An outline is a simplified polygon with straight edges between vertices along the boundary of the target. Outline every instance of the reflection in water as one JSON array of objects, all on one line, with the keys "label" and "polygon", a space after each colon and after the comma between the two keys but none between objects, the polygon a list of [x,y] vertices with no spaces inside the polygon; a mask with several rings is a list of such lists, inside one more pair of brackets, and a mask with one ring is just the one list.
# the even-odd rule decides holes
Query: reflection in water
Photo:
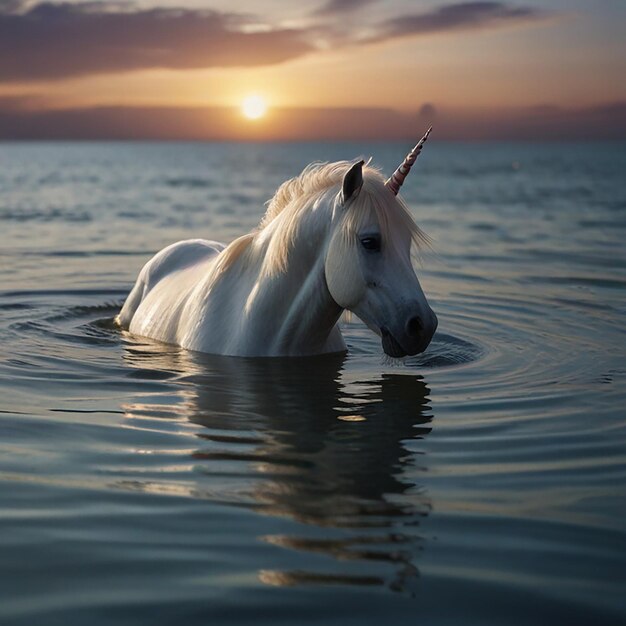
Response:
[{"label": "reflection in water", "polygon": [[[261,514],[287,518],[298,522],[298,535],[276,534],[260,538],[266,543],[309,555],[305,568],[261,570],[259,579],[271,585],[334,584],[385,585],[402,592],[418,574],[413,561],[421,541],[415,530],[420,518],[431,509],[428,498],[409,476],[416,452],[407,450],[404,443],[428,434],[431,417],[427,399],[428,389],[419,375],[383,374],[368,380],[357,380],[344,369],[344,356],[272,360],[217,357],[186,352],[174,347],[142,342],[129,344],[125,357],[138,375],[159,379],[173,377],[180,390],[173,407],[171,394],[160,404],[126,406],[128,418],[181,416],[205,428],[195,434],[200,441],[192,453],[195,486],[189,493],[201,497],[249,506]],[[319,564],[320,570],[308,571],[309,563]]]}]

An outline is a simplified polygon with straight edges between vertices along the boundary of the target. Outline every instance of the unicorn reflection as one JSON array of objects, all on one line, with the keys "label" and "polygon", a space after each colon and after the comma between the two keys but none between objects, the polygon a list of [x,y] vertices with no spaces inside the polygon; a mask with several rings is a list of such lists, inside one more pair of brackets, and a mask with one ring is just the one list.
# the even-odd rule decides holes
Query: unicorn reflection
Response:
[{"label": "unicorn reflection", "polygon": [[[265,543],[291,552],[286,563],[276,551],[267,552],[258,575],[262,582],[273,585],[337,584],[385,586],[402,593],[414,591],[418,572],[418,555],[425,543],[418,529],[433,506],[430,495],[420,483],[429,459],[415,452],[419,442],[430,434],[432,415],[428,387],[421,376],[392,373],[353,377],[342,354],[302,360],[276,359],[237,359],[189,352],[170,346],[129,338],[124,355],[128,366],[148,379],[151,372],[172,375],[167,392],[150,395],[141,392],[136,403],[124,405],[127,424],[143,428],[168,417],[202,426],[194,433],[194,443],[187,430],[181,447],[187,448],[188,458],[175,478],[157,461],[136,480],[116,482],[118,488],[175,494],[245,507],[259,514],[296,522],[271,524],[272,532],[257,538]],[[180,448],[176,446],[175,464],[181,464]],[[327,557],[324,561],[309,557],[311,553]]]},{"label": "unicorn reflection", "polygon": [[386,182],[378,171],[361,161],[309,165],[299,176],[284,183],[275,194],[258,229],[225,246],[217,242],[196,239],[176,243],[159,252],[144,266],[116,321],[132,333],[201,352],[238,356],[298,356],[342,352],[347,349],[337,324],[343,310],[352,311],[382,339],[382,348],[392,358],[421,353],[428,346],[437,326],[437,318],[427,302],[411,262],[411,248],[426,239],[397,194],[429,134],[430,129]]}]

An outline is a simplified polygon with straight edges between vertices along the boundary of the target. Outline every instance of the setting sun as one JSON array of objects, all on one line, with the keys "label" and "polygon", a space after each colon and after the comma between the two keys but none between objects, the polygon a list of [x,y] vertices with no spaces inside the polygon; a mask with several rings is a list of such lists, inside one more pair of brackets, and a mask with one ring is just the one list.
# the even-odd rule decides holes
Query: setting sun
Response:
[{"label": "setting sun", "polygon": [[265,99],[258,95],[250,95],[244,99],[241,106],[243,115],[247,118],[252,120],[260,118],[264,116],[267,109],[267,105]]}]

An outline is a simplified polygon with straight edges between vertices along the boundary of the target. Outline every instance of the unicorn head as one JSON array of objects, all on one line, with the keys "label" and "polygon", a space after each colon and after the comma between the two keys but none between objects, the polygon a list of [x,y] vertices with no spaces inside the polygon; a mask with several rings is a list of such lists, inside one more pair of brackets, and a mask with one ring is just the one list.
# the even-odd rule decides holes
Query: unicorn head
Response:
[{"label": "unicorn head", "polygon": [[422,353],[429,344],[437,327],[437,317],[427,302],[412,263],[412,245],[426,242],[426,237],[418,227],[397,192],[427,137],[428,132],[389,180],[385,181],[376,170],[364,166],[363,160],[347,168],[343,179],[342,188],[336,199],[334,213],[337,224],[330,237],[325,263],[326,282],[332,298],[342,308],[352,311],[372,330],[380,336],[385,353],[395,358]]}]

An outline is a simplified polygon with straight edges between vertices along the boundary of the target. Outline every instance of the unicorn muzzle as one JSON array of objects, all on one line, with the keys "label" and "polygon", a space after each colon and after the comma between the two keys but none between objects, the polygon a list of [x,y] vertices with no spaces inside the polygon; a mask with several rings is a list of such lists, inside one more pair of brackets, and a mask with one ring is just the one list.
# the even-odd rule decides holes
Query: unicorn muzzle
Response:
[{"label": "unicorn muzzle", "polygon": [[404,328],[394,333],[385,326],[380,327],[383,350],[386,354],[394,358],[400,358],[415,355],[424,351],[430,343],[438,325],[438,319],[434,312],[430,308],[423,314],[410,316],[406,322]]}]

